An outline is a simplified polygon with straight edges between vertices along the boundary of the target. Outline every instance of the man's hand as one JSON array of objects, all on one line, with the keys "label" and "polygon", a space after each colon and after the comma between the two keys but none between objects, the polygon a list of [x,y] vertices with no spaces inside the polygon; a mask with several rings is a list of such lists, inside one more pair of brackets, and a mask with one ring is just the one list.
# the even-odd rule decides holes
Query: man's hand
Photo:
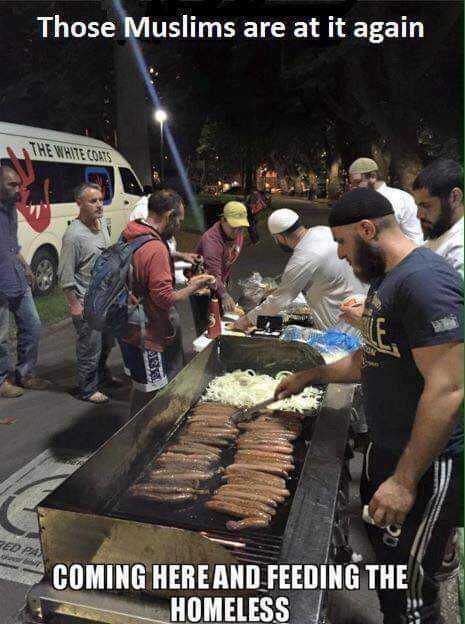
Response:
[{"label": "man's hand", "polygon": [[236,305],[233,298],[227,293],[225,293],[221,299],[222,306],[223,310],[223,312],[227,312],[234,313],[236,309]]},{"label": "man's hand", "polygon": [[82,319],[83,315],[83,311],[84,311],[82,303],[77,299],[75,301],[69,302],[69,306],[70,312],[72,317],[79,319]]},{"label": "man's hand", "polygon": [[199,254],[187,252],[178,252],[178,254],[182,260],[184,260],[193,264],[199,264],[203,257],[199,255]]},{"label": "man's hand", "polygon": [[413,506],[416,498],[416,487],[402,483],[395,476],[391,476],[381,484],[371,499],[369,506],[369,512],[376,525],[382,527],[393,524],[401,526],[410,510]]},{"label": "man's hand", "polygon": [[276,400],[280,400],[288,397],[295,394],[299,394],[310,382],[307,380],[308,376],[308,371],[290,375],[286,377],[280,382],[275,391],[275,395]]},{"label": "man's hand", "polygon": [[25,272],[27,281],[31,288],[35,285],[36,281],[35,275],[31,269],[28,265],[25,265]]},{"label": "man's hand", "polygon": [[252,326],[251,322],[248,320],[247,315],[244,315],[237,320],[233,323],[231,329],[233,330],[245,332],[250,326]]},{"label": "man's hand", "polygon": [[195,292],[201,289],[206,285],[213,284],[215,280],[214,276],[206,274],[200,274],[192,277],[189,282],[189,285],[193,287],[194,291]]},{"label": "man's hand", "polygon": [[342,304],[340,308],[341,314],[338,320],[343,320],[356,328],[360,328],[364,309],[364,304],[346,305]]}]

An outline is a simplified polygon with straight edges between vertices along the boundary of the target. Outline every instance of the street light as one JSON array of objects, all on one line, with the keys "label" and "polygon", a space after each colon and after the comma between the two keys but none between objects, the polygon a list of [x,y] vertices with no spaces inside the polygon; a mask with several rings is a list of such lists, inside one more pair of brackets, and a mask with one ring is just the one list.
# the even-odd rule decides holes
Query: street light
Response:
[{"label": "street light", "polygon": [[164,179],[164,134],[163,130],[164,126],[164,123],[167,119],[167,113],[162,109],[157,109],[155,112],[155,119],[160,125],[160,180],[163,185]]}]

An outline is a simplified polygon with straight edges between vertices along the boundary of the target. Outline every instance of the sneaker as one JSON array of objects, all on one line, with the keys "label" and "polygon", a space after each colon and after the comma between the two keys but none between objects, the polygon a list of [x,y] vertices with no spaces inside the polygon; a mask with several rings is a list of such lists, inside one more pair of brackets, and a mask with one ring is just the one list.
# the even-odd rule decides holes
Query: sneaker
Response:
[{"label": "sneaker", "polygon": [[25,377],[19,381],[19,385],[26,389],[30,390],[34,390],[41,391],[50,389],[52,385],[50,381],[45,380],[35,376],[29,376]]},{"label": "sneaker", "polygon": [[0,397],[7,398],[16,398],[24,394],[24,390],[20,387],[14,385],[8,381],[4,381],[0,386]]}]

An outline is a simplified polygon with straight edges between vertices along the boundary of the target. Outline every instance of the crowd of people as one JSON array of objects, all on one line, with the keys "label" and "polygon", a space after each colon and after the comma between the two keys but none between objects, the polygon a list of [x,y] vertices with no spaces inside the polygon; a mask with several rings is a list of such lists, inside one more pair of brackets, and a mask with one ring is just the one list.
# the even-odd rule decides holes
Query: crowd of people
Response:
[{"label": "crowd of people", "polygon": [[[276,315],[302,292],[311,311],[317,330],[337,326],[349,333],[361,331],[362,348],[342,360],[285,378],[275,393],[281,399],[315,383],[361,383],[371,444],[366,448],[361,488],[361,503],[368,505],[373,524],[366,527],[379,563],[405,563],[408,567],[408,590],[378,591],[385,624],[407,622],[440,623],[437,576],[454,528],[461,524],[460,468],[463,446],[461,407],[463,396],[463,175],[461,165],[445,158],[433,162],[417,174],[411,194],[385,185],[372,158],[358,158],[349,169],[350,190],[330,208],[329,226],[306,227],[297,213],[285,208],[270,213],[267,228],[281,250],[290,256],[278,288],[235,323],[235,329],[247,331],[261,315]],[[246,206],[233,200],[225,206],[219,220],[203,234],[195,252],[178,252],[173,241],[184,219],[185,204],[178,193],[167,189],[156,191],[138,207],[122,234],[127,243],[145,237],[132,259],[132,294],[142,301],[146,317],[143,328],[135,324],[119,342],[126,372],[133,381],[133,412],[177,374],[184,364],[177,302],[190,297],[197,334],[205,330],[211,290],[217,294],[223,313],[237,308],[230,290],[232,266],[244,249],[244,229],[250,225]],[[79,213],[64,235],[58,273],[76,333],[77,376],[80,399],[94,403],[107,402],[104,386],[118,386],[125,382],[111,374],[105,363],[115,341],[110,330],[99,332],[89,326],[84,315],[84,300],[96,258],[111,244],[99,185],[83,183],[74,191]],[[14,171],[6,167],[0,168],[0,396],[14,398],[26,389],[43,390],[50,384],[35,375],[40,323],[31,293],[32,275],[18,248],[16,205],[21,181]],[[176,288],[174,258],[182,258],[202,267],[182,288]],[[15,317],[18,331],[18,356],[13,378],[8,348],[9,312]],[[385,526],[401,526],[401,535],[394,546],[383,538]]]}]

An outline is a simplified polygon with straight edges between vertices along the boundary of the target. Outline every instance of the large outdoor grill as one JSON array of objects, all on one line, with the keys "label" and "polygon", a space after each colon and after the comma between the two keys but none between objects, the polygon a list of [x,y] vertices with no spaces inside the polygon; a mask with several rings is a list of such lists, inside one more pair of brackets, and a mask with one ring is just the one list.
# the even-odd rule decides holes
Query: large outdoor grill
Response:
[{"label": "large outdoor grill", "polygon": [[[240,368],[273,375],[282,370],[298,371],[323,363],[321,356],[307,345],[268,339],[253,339],[222,336],[194,358],[166,388],[109,440],[79,469],[40,504],[38,511],[45,570],[44,580],[29,591],[25,622],[98,622],[112,624],[170,622],[169,603],[161,594],[70,591],[56,592],[49,583],[53,566],[58,563],[183,563],[295,563],[324,564],[332,559],[336,544],[341,545],[342,510],[340,504],[344,482],[346,446],[353,387],[331,385],[325,388],[321,408],[307,417],[302,434],[294,443],[295,470],[287,485],[292,494],[279,509],[268,528],[244,532],[230,532],[225,527],[226,516],[207,510],[200,498],[188,507],[178,508],[133,498],[128,488],[143,477],[156,456],[160,454],[185,423],[188,411],[200,398],[209,382],[220,374]],[[321,623],[324,611],[324,592],[316,591],[290,591],[291,623]],[[232,461],[233,450],[224,462]]]}]

